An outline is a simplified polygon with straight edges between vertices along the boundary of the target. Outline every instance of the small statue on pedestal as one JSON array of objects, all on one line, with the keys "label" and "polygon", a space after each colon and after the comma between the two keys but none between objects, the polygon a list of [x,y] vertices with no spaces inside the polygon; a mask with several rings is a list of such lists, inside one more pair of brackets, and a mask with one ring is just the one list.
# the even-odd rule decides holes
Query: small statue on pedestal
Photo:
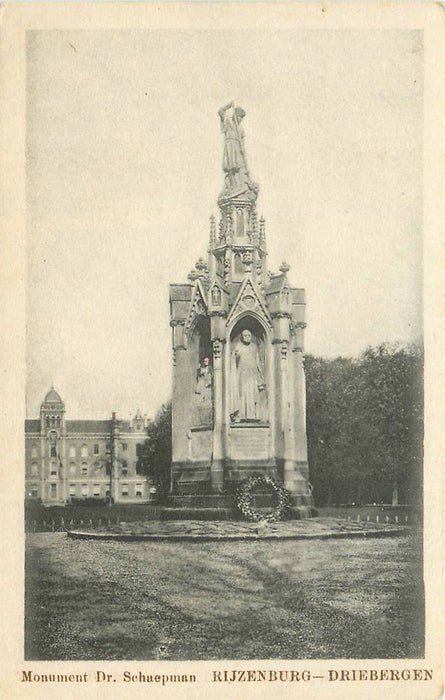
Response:
[{"label": "small statue on pedestal", "polygon": [[213,374],[209,358],[205,357],[196,372],[196,383],[194,392],[193,423],[196,425],[209,425],[212,421],[212,405],[213,383]]}]

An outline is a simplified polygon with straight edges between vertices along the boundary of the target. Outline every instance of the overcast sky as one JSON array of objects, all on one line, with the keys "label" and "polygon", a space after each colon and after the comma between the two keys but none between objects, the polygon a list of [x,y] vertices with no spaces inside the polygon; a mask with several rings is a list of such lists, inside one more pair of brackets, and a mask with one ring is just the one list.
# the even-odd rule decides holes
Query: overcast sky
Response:
[{"label": "overcast sky", "polygon": [[41,31],[28,33],[27,111],[28,282],[27,287],[27,415],[33,417],[52,383],[66,402],[67,418],[107,417],[113,409],[124,418],[139,408],[151,416],[170,394],[171,370],[168,283],[183,282],[197,258],[206,254],[210,213],[217,213],[216,200],[222,186],[222,141],[217,110],[231,99],[245,109],[246,152],[252,177],[260,184],[258,211],[265,216],[270,268],[275,272],[283,259],[291,265],[290,281],[307,292],[306,352],[324,356],[357,355],[369,344],[418,341],[422,332],[422,33],[390,30],[308,31]]}]

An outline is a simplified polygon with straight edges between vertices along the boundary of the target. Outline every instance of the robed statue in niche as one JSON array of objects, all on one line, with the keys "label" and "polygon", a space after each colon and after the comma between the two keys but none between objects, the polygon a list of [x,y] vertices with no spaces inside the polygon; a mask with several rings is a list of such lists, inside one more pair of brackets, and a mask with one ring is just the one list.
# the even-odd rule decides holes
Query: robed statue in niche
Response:
[{"label": "robed statue in niche", "polygon": [[257,341],[250,330],[246,329],[241,332],[240,340],[235,344],[231,359],[231,408],[230,417],[233,422],[250,421],[261,421],[261,399],[266,387],[264,375],[264,368],[261,360]]},{"label": "robed statue in niche", "polygon": [[210,425],[212,422],[212,409],[213,405],[212,401],[213,391],[213,374],[209,358],[205,357],[196,371],[196,377],[194,393],[193,416],[193,423],[196,425]]}]

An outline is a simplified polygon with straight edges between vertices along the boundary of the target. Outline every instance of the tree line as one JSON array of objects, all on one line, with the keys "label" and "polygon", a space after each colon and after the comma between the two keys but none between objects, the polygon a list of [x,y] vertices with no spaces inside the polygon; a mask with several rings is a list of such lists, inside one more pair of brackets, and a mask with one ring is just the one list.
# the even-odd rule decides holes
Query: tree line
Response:
[{"label": "tree line", "polygon": [[[308,453],[311,484],[316,505],[375,503],[401,503],[420,504],[422,495],[423,431],[423,349],[418,346],[394,346],[383,344],[377,347],[369,347],[357,358],[343,358],[329,359],[307,355],[305,359]],[[148,438],[140,451],[141,470],[158,486],[158,494],[165,497],[170,487],[171,445],[171,402],[163,405],[150,425]]]}]

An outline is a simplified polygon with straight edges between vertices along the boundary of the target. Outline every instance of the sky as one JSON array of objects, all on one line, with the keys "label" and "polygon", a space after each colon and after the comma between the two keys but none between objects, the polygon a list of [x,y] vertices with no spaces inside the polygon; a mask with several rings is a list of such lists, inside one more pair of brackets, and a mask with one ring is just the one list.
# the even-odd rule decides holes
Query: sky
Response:
[{"label": "sky", "polygon": [[306,352],[327,357],[359,355],[368,344],[418,342],[422,335],[422,199],[423,53],[421,32],[401,30],[209,30],[102,31],[92,30],[27,32],[27,416],[36,417],[45,394],[53,384],[64,399],[68,418],[106,418],[114,409],[122,419],[139,409],[151,417],[171,393],[171,330],[169,326],[168,284],[184,282],[197,259],[207,253],[210,214],[218,215],[217,198],[222,186],[222,138],[217,110],[232,99],[245,109],[245,144],[251,177],[259,184],[258,212],[265,217],[270,270],[276,271],[284,259],[290,264],[290,283],[307,290]]}]

